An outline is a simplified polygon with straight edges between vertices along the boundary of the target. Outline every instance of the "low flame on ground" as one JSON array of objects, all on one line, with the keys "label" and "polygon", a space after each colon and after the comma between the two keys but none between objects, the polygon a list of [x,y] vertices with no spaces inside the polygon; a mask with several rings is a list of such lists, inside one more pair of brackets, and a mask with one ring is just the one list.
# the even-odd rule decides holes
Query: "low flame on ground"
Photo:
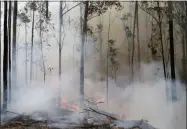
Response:
[{"label": "low flame on ground", "polygon": [[[61,108],[63,108],[67,109],[71,111],[75,111],[80,109],[78,105],[76,104],[72,104],[68,103],[65,97],[63,95],[61,98]],[[105,101],[105,99],[103,98],[99,98],[95,100],[95,104],[98,105],[100,103],[104,103]],[[122,114],[118,117],[122,120],[125,120],[125,116],[126,115]],[[110,117],[106,117],[105,120],[107,121],[111,121],[111,118]]]}]

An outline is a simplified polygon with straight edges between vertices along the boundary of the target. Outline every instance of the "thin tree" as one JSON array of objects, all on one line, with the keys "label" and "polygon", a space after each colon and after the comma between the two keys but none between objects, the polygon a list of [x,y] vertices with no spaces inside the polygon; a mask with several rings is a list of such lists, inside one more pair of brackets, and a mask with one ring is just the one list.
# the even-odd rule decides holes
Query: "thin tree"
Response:
[{"label": "thin tree", "polygon": [[174,51],[174,47],[173,32],[173,18],[172,14],[173,16],[172,10],[173,6],[172,8],[172,1],[169,1],[168,4],[169,22],[169,27],[170,43],[170,59],[171,73],[172,87],[171,86],[172,90],[172,99],[173,101],[177,100],[176,94],[176,90],[175,77],[175,64]]},{"label": "thin tree", "polygon": [[[2,84],[1,75],[1,67],[2,69],[1,60],[1,55],[2,57],[1,52],[1,9],[0,12],[0,86]],[[1,8],[1,0],[0,2],[0,10]],[[0,109],[0,114],[1,112],[1,107]],[[1,94],[0,97],[2,97]],[[0,117],[1,119],[1,115]],[[1,88],[0,87],[0,89],[1,89]]]},{"label": "thin tree", "polygon": [[[100,70],[101,72],[102,70],[102,59],[103,61],[102,56],[102,33],[103,27],[102,18],[101,17],[103,16],[100,15],[98,29],[99,29],[98,33],[99,31],[99,39],[100,53]],[[100,78],[101,80],[102,78],[102,76],[100,71]]]},{"label": "thin tree", "polygon": [[107,60],[106,58],[107,62],[107,75],[106,88],[106,93],[107,97],[106,95],[107,103],[106,103],[108,107],[108,98],[109,100],[108,95],[109,97],[108,92],[109,82],[108,78],[109,74],[109,46],[110,48],[109,43],[110,35],[111,21],[111,8],[113,7],[110,7],[109,14],[109,20],[108,18],[109,22],[108,28],[108,32],[107,39],[108,37],[107,48],[107,58],[106,56]]},{"label": "thin tree", "polygon": [[136,13],[136,18],[137,32],[137,40],[138,54],[137,52],[138,56],[138,73],[139,71],[138,76],[139,74],[138,78],[139,76],[139,82],[141,78],[140,74],[141,70],[140,72],[141,68],[141,62],[140,64],[141,60],[140,46],[139,33],[139,24],[138,11],[138,1],[136,1],[136,11],[137,15]]},{"label": "thin tree", "polygon": [[[80,105],[83,106],[84,106],[84,59],[85,55],[84,57],[85,53],[84,55],[85,42],[85,38],[87,34],[87,29],[88,13],[88,7],[89,3],[90,2],[86,1],[84,3],[85,8],[84,11],[84,17],[82,27],[81,42],[81,56],[80,63],[81,61],[80,68]],[[82,23],[82,19],[81,17],[81,21]]]},{"label": "thin tree", "polygon": [[42,23],[42,18],[43,6],[41,1],[40,3],[40,7],[41,11],[40,9],[39,20],[40,18],[39,25],[40,23],[39,27],[39,31],[40,41],[40,45],[42,60],[42,66],[44,71],[43,72],[43,76],[44,82],[45,84],[46,76],[46,69],[44,59],[43,50],[43,46],[42,33],[42,25],[43,21]]},{"label": "thin tree", "polygon": [[16,70],[17,66],[17,61],[16,56],[17,58],[16,54],[17,56],[16,50],[17,48],[16,43],[17,37],[16,39],[17,33],[17,9],[18,11],[17,5],[17,1],[14,1],[14,5],[13,20],[13,26],[12,37],[13,35],[12,43],[13,47],[12,45],[12,61],[13,59],[12,66],[12,82],[14,85],[15,87],[17,84],[17,68]]},{"label": "thin tree", "polygon": [[133,83],[134,79],[134,58],[135,44],[135,31],[136,19],[137,15],[136,17],[137,13],[137,7],[135,3],[134,19],[133,28],[133,37],[132,48],[132,52],[131,65],[131,83]]},{"label": "thin tree", "polygon": [[159,33],[160,36],[158,37],[160,37],[161,47],[162,63],[163,63],[164,76],[165,80],[167,79],[166,70],[165,56],[164,51],[163,37],[162,34],[162,26],[161,11],[160,3],[158,0],[157,3],[158,11],[157,9],[158,19]]},{"label": "thin tree", "polygon": [[8,18],[8,43],[9,49],[8,47],[9,51],[8,55],[9,57],[8,58],[9,60],[8,67],[9,65],[8,72],[9,70],[8,74],[8,78],[9,92],[9,101],[11,101],[11,82],[12,84],[11,80],[12,76],[11,78],[12,73],[11,75],[12,71],[11,73],[11,65],[12,67],[11,62],[11,52],[12,48],[10,47],[12,47],[11,42],[11,13],[12,15],[11,11],[12,7],[12,3],[13,2],[9,1],[9,5]]},{"label": "thin tree", "polygon": [[49,4],[48,0],[46,0],[46,18],[49,18],[49,13],[48,9],[49,5],[47,4]]},{"label": "thin tree", "polygon": [[28,84],[28,64],[27,66],[28,62],[27,64],[28,53],[28,49],[27,36],[27,22],[25,22],[25,77],[26,87]]},{"label": "thin tree", "polygon": [[7,27],[8,29],[7,24],[7,12],[8,14],[7,5],[7,1],[4,1],[4,48],[3,63],[3,110],[6,110],[7,108],[7,98],[8,82],[8,77],[7,79],[8,75],[7,77],[8,69],[8,34]]},{"label": "thin tree", "polygon": [[[61,60],[62,56],[61,58],[62,54],[62,3],[64,2],[60,1],[60,3],[59,7],[60,5],[59,10],[59,84],[60,82],[61,84],[60,80],[61,82],[61,73],[62,75],[61,70],[62,72],[61,67],[62,63],[61,65]],[[60,93],[61,95],[60,90],[60,84],[59,85],[59,105],[60,103],[60,96],[61,98]]]},{"label": "thin tree", "polygon": [[[31,84],[33,77],[32,79],[33,73],[32,75],[33,68],[33,64],[32,66],[33,60],[33,47],[34,33],[34,29],[35,21],[34,23],[35,15],[35,8],[33,7],[32,10],[32,26],[31,39],[31,57],[30,70],[30,84]],[[36,6],[36,3],[34,2],[30,4],[32,4],[33,5],[31,6]]]}]

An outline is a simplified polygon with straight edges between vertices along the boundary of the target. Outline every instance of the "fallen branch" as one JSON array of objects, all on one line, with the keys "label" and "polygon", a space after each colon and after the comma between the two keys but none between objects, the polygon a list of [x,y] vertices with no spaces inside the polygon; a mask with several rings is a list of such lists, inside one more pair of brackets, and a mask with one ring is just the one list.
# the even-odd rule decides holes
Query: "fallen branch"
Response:
[{"label": "fallen branch", "polygon": [[112,115],[113,114],[107,113],[107,114],[103,111],[98,111],[92,108],[88,108],[90,109],[88,110],[99,114],[110,118],[114,120],[119,120],[115,117],[110,115]]}]

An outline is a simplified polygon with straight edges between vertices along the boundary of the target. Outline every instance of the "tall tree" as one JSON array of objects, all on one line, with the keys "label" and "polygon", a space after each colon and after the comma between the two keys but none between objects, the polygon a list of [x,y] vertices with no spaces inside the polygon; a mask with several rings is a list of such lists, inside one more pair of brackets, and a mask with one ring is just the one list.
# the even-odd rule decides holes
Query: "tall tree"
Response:
[{"label": "tall tree", "polygon": [[12,47],[11,40],[11,21],[12,17],[11,16],[12,12],[11,11],[12,7],[12,3],[13,2],[9,1],[9,5],[8,18],[8,43],[9,49],[8,47],[9,51],[9,55],[8,53],[9,59],[8,57],[9,60],[8,67],[9,65],[8,72],[9,70],[8,74],[8,78],[9,92],[9,101],[11,101],[11,82],[12,84],[11,77],[12,79],[11,74],[12,76],[11,68],[12,64],[11,66],[11,52],[12,48],[10,47]]},{"label": "tall tree", "polygon": [[27,29],[28,24],[30,21],[30,20],[27,14],[28,12],[28,8],[26,7],[25,6],[23,11],[22,9],[22,12],[18,14],[18,19],[19,17],[20,21],[24,23],[25,31],[25,84],[28,85],[28,47],[27,34],[28,34]]},{"label": "tall tree", "polygon": [[103,16],[100,15],[98,29],[99,29],[98,34],[99,32],[99,39],[100,53],[100,78],[102,81],[102,74],[101,76],[102,66],[102,59],[103,61],[102,56],[102,48],[103,50],[102,45],[102,33],[103,27],[102,18],[101,17]]},{"label": "tall tree", "polygon": [[44,58],[43,49],[43,42],[42,35],[43,37],[42,30],[43,32],[42,26],[43,22],[42,17],[43,8],[43,4],[41,1],[40,3],[39,7],[40,6],[39,21],[39,31],[40,43],[40,47],[42,59],[43,74],[44,83],[45,83],[46,77],[46,71]]},{"label": "tall tree", "polygon": [[176,90],[175,77],[175,60],[174,56],[175,58],[174,51],[174,47],[173,32],[173,18],[172,7],[173,9],[172,1],[170,1],[168,2],[168,6],[169,22],[169,27],[170,43],[170,62],[171,70],[171,74],[172,86],[171,84],[172,88],[171,86],[172,90],[172,99],[173,101],[177,100],[176,94]]},{"label": "tall tree", "polygon": [[34,32],[35,18],[35,12],[37,9],[37,7],[36,2],[32,2],[30,5],[30,7],[32,10],[32,25],[31,40],[31,59],[30,64],[31,62],[30,67],[30,84],[31,84],[33,77],[33,64],[32,66],[33,60],[33,46],[34,36]]},{"label": "tall tree", "polygon": [[138,10],[139,10],[138,7],[138,1],[136,1],[136,14],[137,12],[136,17],[137,31],[137,40],[138,54],[138,70],[139,74],[138,72],[139,82],[141,78],[140,74],[141,70],[140,72],[141,68],[141,59],[140,46],[139,33],[139,20],[138,15],[139,17]]},{"label": "tall tree", "polygon": [[7,77],[8,69],[8,34],[7,27],[8,29],[7,24],[7,12],[8,14],[7,5],[7,1],[4,1],[4,48],[3,63],[3,110],[6,110],[7,108],[7,98],[8,82],[8,77],[7,79],[8,75]]},{"label": "tall tree", "polygon": [[[64,21],[63,17],[64,11],[66,7],[66,3],[62,1],[60,1],[59,10],[59,44],[58,42],[59,48],[59,81],[61,81],[62,67],[62,51],[64,38],[65,38],[64,30],[63,28],[63,33],[62,32],[62,26],[64,28],[63,21]],[[60,84],[59,83],[59,87],[60,89]],[[62,33],[63,35],[63,36],[62,38]],[[61,90],[58,91],[60,92]],[[63,6],[64,4],[64,8]],[[60,95],[59,96],[60,98]]]},{"label": "tall tree", "polygon": [[12,66],[12,82],[14,85],[15,87],[17,84],[17,60],[16,56],[17,58],[16,54],[17,55],[16,51],[17,47],[16,43],[17,37],[16,39],[17,33],[17,13],[18,7],[17,9],[18,4],[17,6],[17,1],[14,1],[14,5],[13,20],[13,26],[12,37],[13,35],[12,44],[12,61],[13,59]]},{"label": "tall tree", "polygon": [[106,60],[107,66],[106,65],[107,69],[107,73],[106,78],[107,78],[106,83],[106,91],[107,97],[106,95],[107,103],[106,103],[108,107],[108,98],[109,100],[108,95],[109,97],[108,92],[109,88],[108,90],[109,84],[109,79],[108,81],[109,77],[108,79],[109,71],[109,48],[110,50],[109,46],[110,48],[109,43],[110,35],[111,21],[111,8],[110,6],[109,13],[109,17],[108,21],[109,19],[108,29],[108,33],[107,37],[108,41],[107,46],[107,57],[106,58],[107,62]]},{"label": "tall tree", "polygon": [[135,29],[136,21],[137,15],[136,17],[137,13],[137,6],[136,5],[138,4],[135,4],[134,18],[133,29],[133,38],[132,47],[132,51],[131,64],[131,83],[133,83],[134,79],[134,60],[135,46]]},{"label": "tall tree", "polygon": [[[0,9],[0,85],[2,84],[1,73],[1,67],[2,69],[1,60],[1,55],[2,57],[1,52],[1,46],[2,48],[1,41],[1,15],[2,13]],[[1,0],[0,2],[0,7],[1,9]],[[1,114],[1,109],[3,108],[0,108],[0,112]],[[0,99],[2,97],[0,94]],[[1,99],[0,101],[1,103]],[[1,88],[0,87],[0,89],[1,89]]]},{"label": "tall tree", "polygon": [[64,2],[60,1],[59,9],[59,103],[60,105],[60,100],[61,96],[60,95],[61,94],[60,91],[60,84],[61,82],[60,83],[61,79],[61,67],[62,63],[61,65],[61,60],[62,56],[61,58],[62,54],[62,3]]},{"label": "tall tree", "polygon": [[85,58],[84,54],[85,42],[85,37],[87,34],[87,28],[88,12],[88,7],[89,3],[90,2],[86,1],[84,3],[84,16],[83,20],[81,17],[81,23],[83,22],[82,26],[80,27],[82,27],[81,40],[81,55],[80,64],[81,62],[80,67],[80,105],[83,106],[84,104],[84,56]]},{"label": "tall tree", "polygon": [[49,4],[48,6],[49,3],[48,0],[46,0],[46,18],[49,18],[49,12],[48,8]]},{"label": "tall tree", "polygon": [[[28,49],[27,36],[27,23],[25,20],[25,83],[27,87],[28,83],[28,64],[27,60],[28,56]],[[29,19],[29,21],[30,21],[30,20]]]}]

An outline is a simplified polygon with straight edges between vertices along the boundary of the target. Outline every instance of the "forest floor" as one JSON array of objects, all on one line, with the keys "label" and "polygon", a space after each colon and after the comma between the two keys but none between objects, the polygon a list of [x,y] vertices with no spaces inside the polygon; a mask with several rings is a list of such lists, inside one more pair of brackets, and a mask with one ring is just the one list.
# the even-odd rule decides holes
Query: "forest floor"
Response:
[{"label": "forest floor", "polygon": [[113,114],[109,113],[99,110],[97,110],[90,108],[90,110],[93,114],[91,115],[90,113],[89,117],[84,117],[79,120],[72,120],[71,112],[70,111],[62,110],[61,115],[59,111],[58,113],[60,117],[52,117],[52,116],[45,113],[36,113],[38,117],[34,117],[30,115],[20,114],[14,115],[16,116],[10,115],[12,116],[4,115],[4,116],[8,118],[4,118],[4,119],[0,126],[0,129],[155,129],[145,121],[143,120],[120,120]]},{"label": "forest floor", "polygon": [[127,128],[122,127],[115,125],[117,124],[112,124],[113,122],[111,121],[107,123],[97,124],[84,122],[74,123],[69,122],[66,126],[61,126],[61,128],[58,124],[58,126],[52,126],[52,124],[51,123],[55,122],[53,121],[41,120],[37,120],[33,119],[28,116],[18,116],[13,118],[9,120],[5,123],[1,125],[0,124],[0,129],[155,129],[150,126],[145,126],[143,125],[142,127],[135,124],[132,126],[132,122],[129,122],[131,126],[132,127]]}]

